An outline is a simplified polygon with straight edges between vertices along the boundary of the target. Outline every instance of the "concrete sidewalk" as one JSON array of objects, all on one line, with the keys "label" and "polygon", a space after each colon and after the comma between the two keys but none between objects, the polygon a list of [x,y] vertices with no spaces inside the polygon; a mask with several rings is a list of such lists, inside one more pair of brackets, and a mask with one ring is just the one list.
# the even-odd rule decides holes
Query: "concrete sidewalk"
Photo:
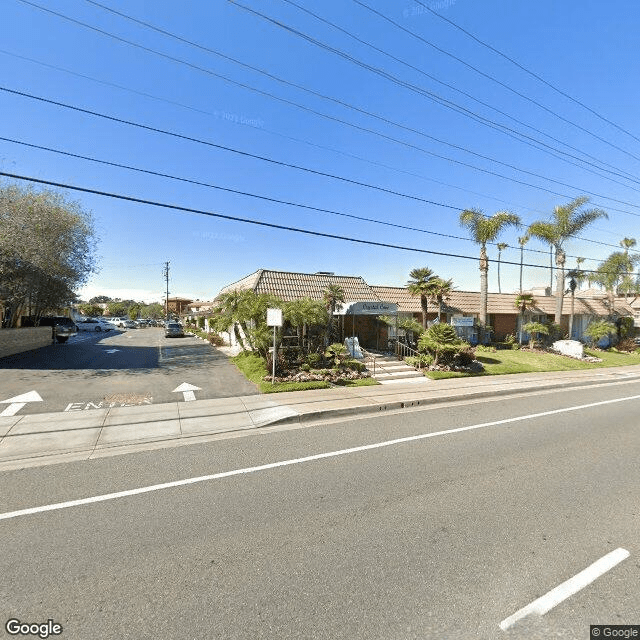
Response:
[{"label": "concrete sidewalk", "polygon": [[283,424],[300,424],[342,416],[370,414],[454,401],[551,389],[640,380],[640,365],[603,369],[450,379],[418,384],[401,384],[305,391],[128,407],[116,407],[77,412],[48,413],[0,417],[0,471],[118,454],[210,440],[226,433],[256,431],[267,426]]}]

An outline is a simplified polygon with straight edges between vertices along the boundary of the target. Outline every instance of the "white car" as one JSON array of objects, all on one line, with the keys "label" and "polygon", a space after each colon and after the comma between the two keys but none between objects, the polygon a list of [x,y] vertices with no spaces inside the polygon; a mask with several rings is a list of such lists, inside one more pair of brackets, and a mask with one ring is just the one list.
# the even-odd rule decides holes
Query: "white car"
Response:
[{"label": "white car", "polygon": [[94,331],[96,332],[116,330],[119,328],[115,324],[109,321],[103,319],[95,318],[89,318],[77,322],[78,328],[82,331]]}]

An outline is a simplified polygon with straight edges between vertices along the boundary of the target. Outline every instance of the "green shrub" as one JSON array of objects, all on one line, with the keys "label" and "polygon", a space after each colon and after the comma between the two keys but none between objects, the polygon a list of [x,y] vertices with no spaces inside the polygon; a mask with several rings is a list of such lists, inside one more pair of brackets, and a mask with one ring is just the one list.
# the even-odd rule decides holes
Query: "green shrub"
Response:
[{"label": "green shrub", "polygon": [[410,356],[405,358],[404,361],[410,366],[418,368],[422,368],[427,367],[432,364],[434,359],[431,354],[420,354],[417,356]]},{"label": "green shrub", "polygon": [[583,333],[591,340],[593,344],[597,344],[601,339],[610,335],[616,333],[616,328],[613,323],[603,320],[600,320],[591,322],[591,323]]},{"label": "green shrub", "polygon": [[344,361],[348,358],[349,354],[348,350],[343,344],[339,343],[332,343],[327,349],[324,355],[328,358],[332,360],[335,367],[338,367]]},{"label": "green shrub", "polygon": [[477,345],[476,347],[476,351],[479,352],[496,352],[496,348],[494,346],[484,345]]},{"label": "green shrub", "polygon": [[364,363],[357,360],[351,359],[342,361],[342,366],[348,369],[360,372],[365,371],[366,367]]},{"label": "green shrub", "polygon": [[422,335],[417,346],[419,351],[428,353],[434,356],[433,365],[444,364],[451,364],[455,354],[469,347],[468,343],[460,339],[452,326],[444,323],[438,323],[433,325],[426,331]]},{"label": "green shrub", "polygon": [[322,355],[318,353],[311,353],[306,356],[306,361],[311,367],[315,367],[320,363],[322,359]]},{"label": "green shrub", "polygon": [[302,371],[306,371],[306,372],[310,371],[311,367],[308,363],[304,363],[300,366],[300,370]]},{"label": "green shrub", "polygon": [[548,326],[537,322],[530,322],[523,325],[522,330],[530,335],[529,344],[530,349],[533,349],[535,346],[537,338],[537,334],[549,335],[549,330]]}]

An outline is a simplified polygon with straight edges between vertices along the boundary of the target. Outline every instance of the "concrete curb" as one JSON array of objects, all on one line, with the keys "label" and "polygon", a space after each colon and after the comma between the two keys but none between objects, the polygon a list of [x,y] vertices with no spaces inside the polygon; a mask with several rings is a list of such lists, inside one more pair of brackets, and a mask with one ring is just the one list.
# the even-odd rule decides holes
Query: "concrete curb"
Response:
[{"label": "concrete curb", "polygon": [[[482,388],[470,389],[451,381],[446,389],[434,385],[393,388],[384,385],[335,390],[297,392],[135,407],[107,409],[79,414],[31,414],[10,419],[0,418],[0,471],[101,457],[240,436],[244,433],[258,433],[261,429],[283,425],[309,425],[318,421],[362,415],[371,415],[446,404],[452,402],[544,391],[606,385],[640,380],[640,368],[621,368],[598,374],[599,380],[569,372],[560,372],[551,380],[536,380],[534,374],[515,374],[511,377],[486,378]],[[518,376],[533,376],[519,381]]]}]

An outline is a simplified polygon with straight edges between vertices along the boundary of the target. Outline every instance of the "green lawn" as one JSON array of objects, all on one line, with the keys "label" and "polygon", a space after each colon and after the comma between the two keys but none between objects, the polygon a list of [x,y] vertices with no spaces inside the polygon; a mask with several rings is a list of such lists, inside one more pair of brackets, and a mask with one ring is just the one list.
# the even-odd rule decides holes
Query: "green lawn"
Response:
[{"label": "green lawn", "polygon": [[523,349],[519,350],[499,350],[495,352],[476,352],[476,359],[484,365],[486,372],[479,374],[470,374],[454,372],[426,372],[426,375],[432,379],[440,379],[458,377],[470,377],[474,375],[497,375],[517,373],[555,371],[599,368],[632,365],[640,365],[640,355],[635,353],[621,353],[613,351],[597,351],[584,349],[585,355],[595,356],[604,360],[599,363],[593,363],[583,362],[559,355]]},{"label": "green lawn", "polygon": [[[231,359],[244,375],[258,386],[259,390],[263,393],[270,393],[331,388],[331,383],[324,381],[296,382],[272,383],[263,381],[264,376],[271,374],[267,372],[265,360],[256,354],[249,352],[243,352]],[[368,378],[364,378],[346,382],[344,386],[349,387],[366,386],[378,384],[376,381]]]}]

